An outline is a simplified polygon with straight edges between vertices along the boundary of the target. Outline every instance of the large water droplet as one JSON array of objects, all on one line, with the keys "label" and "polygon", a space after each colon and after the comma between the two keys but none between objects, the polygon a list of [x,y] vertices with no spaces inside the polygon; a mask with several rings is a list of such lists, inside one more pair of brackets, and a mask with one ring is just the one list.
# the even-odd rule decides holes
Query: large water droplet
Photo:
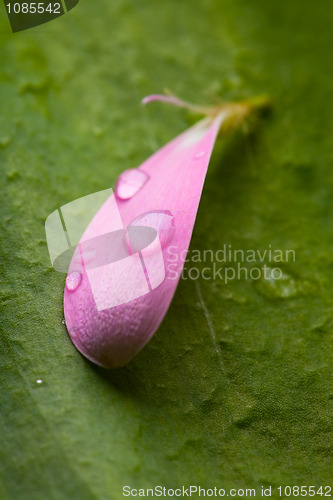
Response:
[{"label": "large water droplet", "polygon": [[128,169],[121,174],[118,179],[115,188],[115,192],[118,198],[125,200],[132,198],[146,183],[149,179],[149,176],[143,171],[139,169]]},{"label": "large water droplet", "polygon": [[156,211],[148,212],[137,217],[131,222],[130,227],[135,226],[143,226],[152,228],[156,230],[158,234],[161,247],[164,248],[170,243],[173,237],[175,229],[175,223],[173,215],[170,211],[164,211]]},{"label": "large water droplet", "polygon": [[79,272],[75,271],[71,273],[66,277],[66,287],[69,292],[73,292],[77,289],[80,284],[82,279],[82,275]]},{"label": "large water droplet", "polygon": [[43,381],[42,379],[38,379],[37,378],[36,383],[40,385],[41,383],[42,385]]}]

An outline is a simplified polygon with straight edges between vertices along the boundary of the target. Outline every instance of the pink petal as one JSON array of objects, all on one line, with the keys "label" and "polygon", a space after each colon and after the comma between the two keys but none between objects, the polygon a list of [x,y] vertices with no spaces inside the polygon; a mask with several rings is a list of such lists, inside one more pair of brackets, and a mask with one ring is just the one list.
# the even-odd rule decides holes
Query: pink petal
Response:
[{"label": "pink petal", "polygon": [[191,106],[190,104],[182,100],[175,96],[171,95],[156,94],[152,94],[152,95],[147,96],[140,101],[144,104],[144,105],[154,101],[159,101],[168,103],[181,107],[187,107]]},{"label": "pink petal", "polygon": [[[125,188],[129,186],[130,196],[124,196],[123,173],[120,177],[115,197],[111,196],[94,217],[82,238],[69,268],[69,276],[77,271],[78,257],[84,255],[84,248],[94,240],[112,238],[112,256],[108,263],[103,256],[93,263],[83,260],[80,280],[77,275],[67,279],[72,286],[64,289],[64,309],[67,328],[73,342],[80,352],[92,361],[104,367],[119,367],[130,361],[150,339],[164,318],[176,289],[183,266],[183,262],[190,242],[207,169],[218,131],[225,116],[224,110],[213,119],[205,118],[177,137],[146,160],[134,173],[133,182],[130,175],[125,174]],[[116,220],[114,232],[106,235],[115,199],[123,225]],[[149,231],[140,243],[140,231],[145,229]],[[85,255],[94,253],[94,249],[90,249]]]}]

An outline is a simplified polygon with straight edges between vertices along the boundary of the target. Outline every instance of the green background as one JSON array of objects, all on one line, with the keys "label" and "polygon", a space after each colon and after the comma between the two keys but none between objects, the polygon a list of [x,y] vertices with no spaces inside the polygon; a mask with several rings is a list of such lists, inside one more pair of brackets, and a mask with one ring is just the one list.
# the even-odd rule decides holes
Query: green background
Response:
[{"label": "green background", "polygon": [[[1,316],[0,498],[7,500],[122,499],[122,485],[138,487],[196,485],[225,488],[258,488],[262,485],[322,485],[332,481],[331,447],[332,443],[333,261],[333,106],[332,101],[333,79],[333,10],[331,1],[222,0],[188,1],[82,0],[70,13],[43,26],[12,35],[3,4],[0,8],[0,56]],[[219,250],[224,244],[243,249],[295,249],[296,261],[282,264],[284,280],[203,281],[182,281],[163,324],[149,344],[127,367],[109,372],[85,361],[72,345],[62,322],[63,275],[54,271],[49,261],[44,229],[45,218],[59,206],[90,193],[112,187],[121,171],[137,165],[189,125],[184,111],[158,103],[142,109],[140,98],[166,88],[196,103],[213,102],[214,98],[237,99],[267,92],[274,98],[274,111],[253,136],[237,135],[215,151],[206,181],[190,248]]]}]

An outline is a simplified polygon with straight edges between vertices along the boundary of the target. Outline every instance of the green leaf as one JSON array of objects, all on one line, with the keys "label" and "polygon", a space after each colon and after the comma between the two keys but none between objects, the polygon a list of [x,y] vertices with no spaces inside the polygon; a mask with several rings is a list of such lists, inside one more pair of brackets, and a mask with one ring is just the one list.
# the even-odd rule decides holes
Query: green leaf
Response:
[{"label": "green leaf", "polygon": [[[205,488],[257,488],[272,486],[272,498],[278,498],[278,485],[326,485],[331,481],[333,321],[333,197],[332,10],[330,1],[313,2],[221,1],[194,2],[112,1],[80,2],[70,13],[40,27],[12,35],[3,5],[0,26],[0,68],[1,286],[1,475],[0,498],[7,500],[121,500],[123,485],[139,488],[200,485]],[[101,370],[81,357],[70,341],[63,323],[62,299],[65,276],[51,269],[43,223],[55,208],[82,196],[113,186],[120,172],[137,165],[188,125],[184,111],[157,104],[144,110],[139,103],[142,96],[168,88],[188,101],[206,104],[217,96],[234,100],[268,92],[274,99],[274,112],[250,137],[239,134],[216,149],[209,169],[190,250],[250,249],[295,250],[295,259],[282,263],[242,263],[241,280],[182,280],[167,316],[151,342],[127,367],[113,371]],[[246,279],[245,272],[262,265],[282,268],[283,279]],[[211,262],[188,263],[187,268],[213,267]],[[237,262],[228,265],[237,271]]]}]

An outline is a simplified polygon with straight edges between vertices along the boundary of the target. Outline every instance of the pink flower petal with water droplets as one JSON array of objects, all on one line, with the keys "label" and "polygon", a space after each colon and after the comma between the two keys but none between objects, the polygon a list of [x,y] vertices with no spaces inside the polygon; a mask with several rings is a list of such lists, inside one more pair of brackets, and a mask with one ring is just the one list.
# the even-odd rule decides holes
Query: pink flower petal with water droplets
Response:
[{"label": "pink flower petal with water droplets", "polygon": [[[121,259],[118,268],[103,267],[103,273],[97,276],[101,269],[93,270],[93,287],[89,279],[89,270],[83,267],[79,286],[74,291],[65,289],[64,296],[64,309],[67,327],[73,342],[80,352],[95,363],[105,367],[119,367],[130,361],[150,339],[164,318],[176,289],[183,267],[183,260],[189,246],[209,161],[219,129],[226,113],[222,111],[214,118],[205,118],[163,147],[144,162],[137,170],[133,182],[125,176],[126,187],[135,185],[134,195],[124,197],[121,184],[122,174],[115,197],[122,222],[127,231],[127,236],[137,227],[146,227],[154,229],[159,237],[140,252],[141,260],[133,258],[138,254],[132,254],[132,265],[127,272],[126,267],[129,257]],[[115,277],[124,278],[124,272],[129,281],[129,286],[137,289],[138,296],[130,300],[130,295],[125,297],[126,302],[106,308],[117,299],[117,284]],[[109,215],[109,204],[106,202],[95,216],[86,231],[90,238],[103,234],[103,226]],[[94,286],[104,302],[100,308],[96,303],[96,297],[93,293]],[[142,262],[145,264],[143,274],[139,269]],[[141,285],[143,277],[146,279],[147,287]],[[69,267],[69,274],[77,269]],[[119,287],[119,296],[124,293]]]}]

